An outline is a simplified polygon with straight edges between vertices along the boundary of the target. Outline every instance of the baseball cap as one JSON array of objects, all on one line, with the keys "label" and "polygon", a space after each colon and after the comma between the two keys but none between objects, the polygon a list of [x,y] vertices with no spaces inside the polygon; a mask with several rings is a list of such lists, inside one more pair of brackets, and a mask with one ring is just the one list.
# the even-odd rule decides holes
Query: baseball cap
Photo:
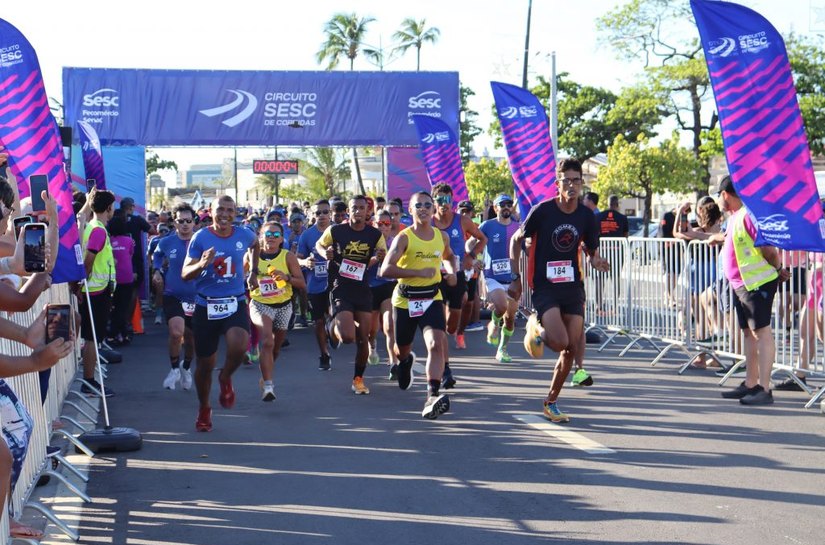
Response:
[{"label": "baseball cap", "polygon": [[719,194],[724,191],[734,196],[738,196],[737,195],[736,191],[730,176],[726,176],[720,181],[719,188]]},{"label": "baseball cap", "polygon": [[467,200],[463,200],[458,203],[457,207],[460,209],[465,209],[472,210],[475,208],[474,207],[471,201]]},{"label": "baseball cap", "polygon": [[303,222],[305,221],[305,217],[301,214],[292,214],[289,219],[290,222],[293,222],[297,220]]},{"label": "baseball cap", "polygon": [[504,194],[499,194],[496,198],[494,202],[495,205],[499,205],[504,202],[513,202],[513,198],[508,195]]}]

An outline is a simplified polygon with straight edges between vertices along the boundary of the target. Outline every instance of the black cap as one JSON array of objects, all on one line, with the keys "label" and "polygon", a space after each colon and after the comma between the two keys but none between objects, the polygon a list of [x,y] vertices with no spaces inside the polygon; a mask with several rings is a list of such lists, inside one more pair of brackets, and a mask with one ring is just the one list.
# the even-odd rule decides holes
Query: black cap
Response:
[{"label": "black cap", "polygon": [[471,201],[467,200],[462,200],[462,201],[458,203],[457,208],[460,209],[467,209],[473,211],[474,207]]},{"label": "black cap", "polygon": [[733,196],[737,196],[735,188],[730,176],[726,176],[720,181],[719,188],[720,195],[722,191],[724,191]]},{"label": "black cap", "polygon": [[120,208],[126,208],[133,207],[135,204],[135,200],[129,197],[126,197],[121,200],[120,204]]}]

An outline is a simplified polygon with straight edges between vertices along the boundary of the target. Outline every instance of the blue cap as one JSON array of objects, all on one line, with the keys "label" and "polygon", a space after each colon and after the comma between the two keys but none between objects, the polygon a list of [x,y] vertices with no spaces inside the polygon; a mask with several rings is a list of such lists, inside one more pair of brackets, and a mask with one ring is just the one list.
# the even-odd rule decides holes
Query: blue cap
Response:
[{"label": "blue cap", "polygon": [[497,196],[494,202],[494,205],[499,205],[503,202],[509,202],[513,203],[514,199],[510,196],[505,194],[499,194],[501,195]]}]

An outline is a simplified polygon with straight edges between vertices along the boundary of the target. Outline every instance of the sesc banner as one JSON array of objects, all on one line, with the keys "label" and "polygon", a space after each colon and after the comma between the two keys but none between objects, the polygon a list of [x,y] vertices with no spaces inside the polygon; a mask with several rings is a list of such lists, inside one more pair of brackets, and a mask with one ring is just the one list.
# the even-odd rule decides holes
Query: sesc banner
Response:
[{"label": "sesc banner", "polygon": [[30,195],[29,176],[36,174],[48,175],[48,192],[57,201],[60,238],[56,264],[53,273],[54,283],[82,280],[85,276],[76,219],[73,211],[71,185],[64,167],[63,147],[58,127],[50,111],[37,56],[32,46],[19,30],[0,18],[0,144],[5,147],[9,155],[9,167],[16,178],[21,199]]},{"label": "sesc banner", "polygon": [[714,92],[730,175],[738,194],[758,224],[756,245],[770,244],[785,249],[825,251],[825,227],[803,121],[800,112],[790,66],[782,37],[768,21],[751,9],[729,2],[690,0],[699,31]]},{"label": "sesc banner", "polygon": [[78,121],[77,124],[85,174],[87,179],[94,179],[96,188],[103,190],[107,190],[102,150],[97,133],[90,124],[84,121]]},{"label": "sesc banner", "polygon": [[453,194],[453,201],[454,205],[469,198],[458,142],[456,137],[447,124],[436,118],[416,114],[413,118],[420,140],[419,145],[427,171],[431,186],[441,183],[446,183],[451,187]]},{"label": "sesc banner", "polygon": [[456,72],[299,72],[146,70],[63,68],[64,107],[67,124],[83,121],[93,125],[103,145],[193,145],[226,146],[232,145],[383,146],[417,146],[418,140],[412,115],[426,115],[440,119],[457,132],[459,121],[459,80]]}]

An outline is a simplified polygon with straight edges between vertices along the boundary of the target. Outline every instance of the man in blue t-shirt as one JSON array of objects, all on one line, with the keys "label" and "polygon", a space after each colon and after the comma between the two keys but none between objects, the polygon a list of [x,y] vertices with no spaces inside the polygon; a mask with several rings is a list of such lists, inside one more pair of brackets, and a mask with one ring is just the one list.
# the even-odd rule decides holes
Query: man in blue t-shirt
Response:
[{"label": "man in blue t-shirt", "polygon": [[223,408],[231,408],[236,400],[231,380],[232,373],[241,365],[249,340],[249,322],[243,272],[243,258],[247,251],[252,250],[252,263],[249,280],[250,289],[257,287],[258,245],[255,234],[246,228],[233,226],[237,207],[232,197],[223,195],[212,202],[212,225],[197,232],[191,240],[181,275],[184,281],[195,281],[195,308],[192,320],[197,365],[195,379],[200,405],[196,426],[197,431],[210,431],[212,427],[210,397],[212,378],[220,336],[225,336],[227,345],[225,363],[218,377],[220,386],[219,402]]},{"label": "man in blue t-shirt", "polygon": [[302,268],[306,270],[307,289],[310,314],[314,324],[316,338],[320,352],[319,370],[326,371],[331,369],[331,358],[329,352],[325,327],[325,321],[329,314],[329,294],[327,278],[327,262],[324,256],[318,253],[315,246],[323,233],[329,226],[331,222],[331,208],[328,200],[319,200],[314,204],[312,212],[316,220],[314,225],[303,232],[298,241],[297,257]]},{"label": "man in blue t-shirt", "polygon": [[518,299],[513,297],[510,291],[510,285],[515,279],[511,267],[509,254],[510,240],[520,225],[511,218],[514,202],[512,196],[501,194],[494,200],[494,207],[496,217],[483,222],[479,230],[487,236],[487,243],[484,249],[484,273],[488,300],[493,303],[494,307],[488,328],[487,343],[497,347],[496,360],[505,363],[513,361],[507,350],[507,345],[514,332],[515,316],[518,309]]},{"label": "man in blue t-shirt", "polygon": [[[195,212],[190,205],[184,203],[176,207],[173,213],[177,231],[160,239],[152,255],[153,273],[152,280],[155,290],[162,295],[162,307],[169,331],[169,351],[171,368],[163,383],[164,388],[174,390],[178,381],[184,390],[190,390],[193,382],[190,368],[194,353],[194,339],[192,331],[192,317],[195,307],[195,282],[184,282],[181,276],[183,265],[187,257],[188,246],[193,236]],[[182,340],[184,345],[184,356],[181,369],[180,353]]]}]

